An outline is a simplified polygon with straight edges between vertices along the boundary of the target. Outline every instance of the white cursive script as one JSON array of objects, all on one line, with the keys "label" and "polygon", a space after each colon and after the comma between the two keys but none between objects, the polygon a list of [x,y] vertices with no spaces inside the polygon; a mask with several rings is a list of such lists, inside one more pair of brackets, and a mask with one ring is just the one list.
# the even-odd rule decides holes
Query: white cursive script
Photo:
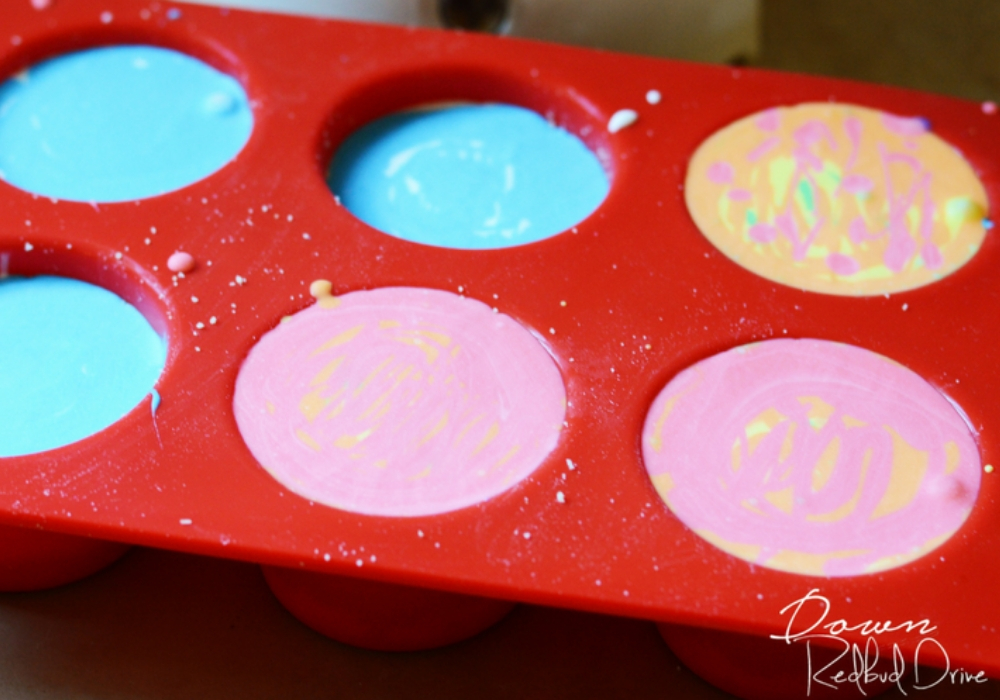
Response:
[{"label": "white cursive script", "polygon": [[[833,688],[846,684],[853,684],[865,696],[864,686],[876,683],[880,685],[895,684],[903,696],[908,695],[901,684],[907,668],[905,656],[896,643],[891,644],[891,657],[881,657],[876,637],[898,632],[918,634],[922,637],[913,653],[912,663],[914,670],[912,690],[926,690],[947,681],[953,684],[986,683],[985,671],[974,673],[961,668],[952,670],[948,653],[942,644],[930,634],[938,629],[927,619],[900,622],[867,620],[853,625],[842,619],[827,621],[831,611],[831,602],[819,593],[819,589],[813,589],[803,597],[786,606],[780,612],[789,617],[784,634],[770,635],[773,640],[783,640],[786,644],[804,643],[807,654],[807,696],[811,694],[813,684]],[[945,669],[929,671],[937,674],[928,682],[921,682],[919,666],[921,652],[926,648],[925,655],[933,646],[945,661]],[[833,659],[815,671],[813,642],[821,642],[817,646],[834,655]],[[855,632],[866,638],[862,646],[839,636],[846,632]],[[834,668],[849,656],[850,670]],[[924,672],[925,680],[928,671],[925,667]]]}]

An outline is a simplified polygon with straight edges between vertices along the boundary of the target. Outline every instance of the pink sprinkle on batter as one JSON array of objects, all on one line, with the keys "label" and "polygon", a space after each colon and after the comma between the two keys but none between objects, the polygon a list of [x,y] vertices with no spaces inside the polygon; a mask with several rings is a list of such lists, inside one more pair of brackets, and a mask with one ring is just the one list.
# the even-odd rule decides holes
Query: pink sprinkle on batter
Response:
[{"label": "pink sprinkle on batter", "polygon": [[781,115],[777,109],[771,109],[760,114],[755,123],[758,128],[764,131],[775,131],[780,126],[781,120]]},{"label": "pink sprinkle on batter", "polygon": [[865,194],[871,192],[874,188],[874,184],[870,178],[862,175],[849,175],[844,177],[841,183],[841,188],[846,192],[850,194]]},{"label": "pink sprinkle on batter", "polygon": [[751,239],[759,243],[769,243],[775,239],[777,235],[777,229],[772,225],[764,223],[757,223],[750,227],[748,234]]},{"label": "pink sprinkle on batter", "polygon": [[882,113],[882,119],[883,125],[890,131],[901,136],[918,136],[923,134],[928,131],[928,126],[926,120],[920,118],[900,117],[886,113]]},{"label": "pink sprinkle on batter", "polygon": [[181,251],[173,253],[168,259],[167,266],[169,270],[176,273],[181,272],[186,273],[190,271],[194,268],[195,262],[193,256],[188,253]]},{"label": "pink sprinkle on batter", "polygon": [[707,176],[710,181],[716,184],[724,185],[732,182],[734,175],[734,169],[732,165],[724,161],[720,161],[710,165],[707,171]]},{"label": "pink sprinkle on batter", "polygon": [[852,257],[839,253],[832,253],[827,256],[827,266],[836,274],[845,276],[855,274],[860,268],[858,262]]}]

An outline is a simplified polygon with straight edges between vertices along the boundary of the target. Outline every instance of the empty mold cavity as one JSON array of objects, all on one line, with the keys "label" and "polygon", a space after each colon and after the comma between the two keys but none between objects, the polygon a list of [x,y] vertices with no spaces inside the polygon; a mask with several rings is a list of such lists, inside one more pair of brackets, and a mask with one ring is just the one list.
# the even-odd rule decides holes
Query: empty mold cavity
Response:
[{"label": "empty mold cavity", "polygon": [[317,303],[287,319],[260,339],[241,367],[235,387],[234,410],[240,433],[258,462],[285,487],[310,500],[350,512],[389,516],[415,516],[439,514],[476,504],[502,493],[533,473],[558,442],[566,410],[566,393],[558,367],[541,342],[518,322],[476,300],[433,289],[385,288],[333,297],[318,292]]},{"label": "empty mold cavity", "polygon": [[510,247],[546,239],[568,229],[590,215],[606,197],[610,182],[598,159],[580,139],[531,110],[509,104],[452,103],[426,106],[396,113],[373,121],[350,135],[336,152],[326,178],[330,189],[347,209],[370,226],[401,239],[433,246],[461,249],[493,249]]},{"label": "empty mold cavity", "polygon": [[857,347],[825,341],[780,339],[739,347],[699,362],[670,381],[655,400],[647,416],[642,439],[643,458],[652,482],[673,513],[697,534],[728,553],[758,565],[799,574],[830,576],[853,576],[897,567],[931,552],[954,534],[968,517],[980,488],[980,455],[967,419],[956,405],[912,371],[880,355]]},{"label": "empty mold cavity", "polygon": [[165,364],[166,344],[138,309],[106,289],[74,279],[46,275],[34,277],[0,277],[0,380],[0,458],[37,453],[68,445],[96,433],[118,421],[150,394]]},{"label": "empty mold cavity", "polygon": [[862,107],[824,103],[777,108],[745,117],[714,134],[699,147],[690,163],[684,190],[688,208],[701,231],[718,249],[741,266],[769,280],[805,290],[848,296],[879,295],[928,285],[958,270],[977,253],[988,227],[986,190],[959,151],[932,133],[926,119],[902,117]]},{"label": "empty mold cavity", "polygon": [[254,122],[245,92],[239,82],[194,58],[172,50],[144,45],[120,45],[82,50],[42,61],[0,84],[0,176],[14,186],[31,193],[64,200],[102,203],[135,200],[174,191],[211,175],[235,157],[248,140]]}]

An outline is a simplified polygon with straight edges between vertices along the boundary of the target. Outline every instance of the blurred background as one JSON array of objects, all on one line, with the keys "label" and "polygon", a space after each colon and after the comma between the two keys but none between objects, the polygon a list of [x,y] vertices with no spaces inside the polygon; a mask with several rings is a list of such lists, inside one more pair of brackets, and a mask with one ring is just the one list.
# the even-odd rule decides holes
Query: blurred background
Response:
[{"label": "blurred background", "polygon": [[734,63],[883,83],[978,100],[1000,100],[1000,2],[989,0],[816,0],[805,2],[783,0],[193,0],[201,3],[421,26],[461,28],[637,53],[700,61]]}]

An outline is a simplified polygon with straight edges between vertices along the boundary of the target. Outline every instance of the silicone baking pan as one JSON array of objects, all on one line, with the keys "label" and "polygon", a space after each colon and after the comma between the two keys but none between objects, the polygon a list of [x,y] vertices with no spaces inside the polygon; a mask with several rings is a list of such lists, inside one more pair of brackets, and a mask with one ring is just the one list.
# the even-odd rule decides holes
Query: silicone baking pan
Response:
[{"label": "silicone baking pan", "polygon": [[[245,86],[254,107],[254,133],[239,156],[216,174],[177,192],[140,201],[96,206],[41,198],[0,183],[0,250],[9,274],[73,276],[108,288],[138,307],[170,344],[155,419],[149,398],[118,423],[74,445],[35,455],[0,459],[0,522],[94,540],[101,553],[65,579],[113,559],[123,542],[506,601],[522,601],[756,635],[784,631],[784,607],[816,588],[848,622],[931,620],[939,645],[921,649],[921,662],[954,667],[1000,675],[1000,602],[994,592],[1000,549],[997,476],[986,472],[972,516],[946,544],[919,560],[883,573],[837,578],[792,575],[751,565],[713,548],[678,521],[657,495],[641,462],[640,433],[651,402],[671,377],[703,358],[748,342],[780,337],[809,337],[850,343],[886,355],[911,369],[963,406],[976,430],[982,464],[997,462],[1000,378],[997,362],[1000,248],[991,233],[970,263],[938,283],[887,297],[848,298],[800,291],[762,279],[729,261],[699,232],[685,208],[683,187],[688,160],[705,137],[743,116],[775,106],[832,100],[928,118],[936,134],[962,151],[995,201],[1000,157],[998,119],[973,103],[891,88],[771,72],[649,59],[477,35],[334,22],[154,2],[63,0],[40,12],[25,1],[0,6],[0,74],[6,78],[42,59],[77,49],[110,44],[153,44],[185,52],[236,77]],[[312,303],[308,287],[316,279],[330,279],[336,294],[398,285],[441,289],[479,299],[546,335],[571,403],[558,446],[531,476],[495,499],[445,515],[397,518],[356,515],[312,503],[287,491],[259,466],[239,436],[231,405],[240,363],[264,332]],[[418,246],[381,233],[356,220],[329,192],[323,176],[339,142],[362,125],[405,107],[445,100],[506,102],[533,109],[581,138],[599,156],[611,179],[610,193],[595,213],[570,231],[530,245],[488,252]],[[199,268],[175,280],[165,261],[178,248],[192,253]],[[623,107],[638,111],[638,121],[614,134],[606,128],[610,117]],[[921,638],[916,632],[887,637],[911,658]],[[215,315],[220,323],[195,335],[196,325]],[[70,565],[67,554],[48,560],[50,570]],[[862,630],[846,630],[843,638],[864,644]],[[664,95],[659,105],[644,101],[651,88]]]}]

